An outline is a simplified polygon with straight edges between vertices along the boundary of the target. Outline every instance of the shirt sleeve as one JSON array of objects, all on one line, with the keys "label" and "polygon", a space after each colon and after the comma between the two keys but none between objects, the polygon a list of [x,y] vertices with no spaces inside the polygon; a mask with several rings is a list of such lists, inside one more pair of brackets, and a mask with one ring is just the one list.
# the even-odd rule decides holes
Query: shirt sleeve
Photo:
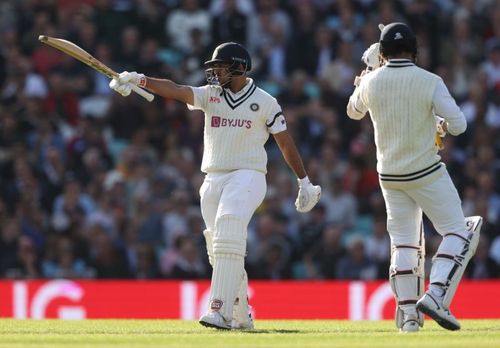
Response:
[{"label": "shirt sleeve", "polygon": [[287,128],[286,121],[281,108],[275,99],[273,105],[267,115],[266,121],[266,125],[270,134],[276,134],[286,130]]},{"label": "shirt sleeve", "polygon": [[458,135],[462,133],[466,130],[467,126],[465,116],[456,103],[454,99],[450,94],[447,88],[442,79],[439,79],[434,92],[433,97],[433,103],[434,111],[436,115],[445,119],[448,125],[448,132],[452,135]]},{"label": "shirt sleeve", "polygon": [[367,106],[364,103],[361,97],[361,93],[363,84],[361,82],[360,86],[356,87],[354,91],[350,97],[347,107],[347,115],[352,119],[359,120],[363,118],[366,114],[368,110]]},{"label": "shirt sleeve", "polygon": [[194,100],[193,105],[187,104],[189,110],[200,110],[204,111],[206,106],[207,96],[209,89],[208,90],[208,85],[200,87],[191,87],[191,88],[193,92],[193,98]]}]

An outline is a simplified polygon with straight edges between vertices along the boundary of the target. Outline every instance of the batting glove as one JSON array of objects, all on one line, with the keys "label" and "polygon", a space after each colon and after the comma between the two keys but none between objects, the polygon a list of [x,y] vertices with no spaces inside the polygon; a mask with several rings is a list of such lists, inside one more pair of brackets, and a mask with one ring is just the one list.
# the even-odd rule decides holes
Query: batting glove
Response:
[{"label": "batting glove", "polygon": [[310,211],[318,202],[320,198],[321,194],[321,187],[318,185],[312,185],[312,184],[307,176],[301,179],[298,179],[299,189],[298,196],[295,202],[296,209],[298,212],[305,213]]},{"label": "batting glove", "polygon": [[442,139],[446,136],[447,132],[444,130],[444,126],[443,126],[446,121],[441,117],[434,115],[436,122],[436,130],[435,141],[435,145],[438,151],[440,151],[444,149],[444,144]]},{"label": "batting glove", "polygon": [[443,125],[445,121],[445,119],[439,116],[436,116],[435,114],[436,125],[436,129],[437,133],[441,138],[445,137],[447,133],[446,132],[443,127]]},{"label": "batting glove", "polygon": [[380,44],[378,43],[374,43],[367,49],[365,51],[362,56],[361,60],[367,65],[370,70],[374,70],[380,67],[380,61],[379,57],[380,55]]},{"label": "batting glove", "polygon": [[144,74],[139,74],[136,72],[129,72],[125,71],[119,74],[118,78],[114,78],[109,82],[109,87],[125,97],[131,94],[132,88],[132,84],[140,87],[144,87],[146,83],[146,78]]}]

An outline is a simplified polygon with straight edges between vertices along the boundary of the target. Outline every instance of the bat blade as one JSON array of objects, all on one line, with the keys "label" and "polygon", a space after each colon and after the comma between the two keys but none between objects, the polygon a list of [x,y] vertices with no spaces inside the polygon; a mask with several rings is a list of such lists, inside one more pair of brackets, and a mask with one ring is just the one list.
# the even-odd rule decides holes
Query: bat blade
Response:
[{"label": "bat blade", "polygon": [[[75,44],[67,40],[51,37],[44,35],[39,35],[39,41],[52,47],[76,59],[92,68],[110,78],[118,78],[118,73],[116,72],[94,57],[89,53]],[[154,99],[154,95],[146,91],[135,85],[131,85],[132,90],[146,99],[146,100],[151,101]]]},{"label": "bat blade", "polygon": [[40,41],[52,47],[57,49],[66,54],[69,55],[94,69],[110,78],[117,77],[118,75],[117,73],[92,56],[92,55],[80,47],[73,43],[69,41],[62,39],[50,37],[44,35],[40,35],[39,38]]}]

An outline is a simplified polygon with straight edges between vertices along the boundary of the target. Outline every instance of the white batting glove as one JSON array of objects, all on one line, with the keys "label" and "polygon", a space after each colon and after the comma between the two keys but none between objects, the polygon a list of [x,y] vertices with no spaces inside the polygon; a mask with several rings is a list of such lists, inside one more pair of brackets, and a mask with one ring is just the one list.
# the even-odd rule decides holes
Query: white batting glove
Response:
[{"label": "white batting glove", "polygon": [[380,61],[379,57],[380,53],[380,45],[378,42],[373,44],[367,49],[366,49],[362,56],[361,60],[367,65],[370,70],[374,70],[380,67]]},{"label": "white batting glove", "polygon": [[298,196],[295,202],[296,209],[298,212],[305,213],[310,211],[318,202],[320,198],[321,194],[321,187],[318,185],[312,185],[312,184],[307,176],[302,179],[298,179],[299,189]]},{"label": "white batting glove", "polygon": [[115,78],[112,79],[109,84],[109,87],[125,97],[129,95],[132,90],[132,86],[135,85],[140,87],[144,87],[146,83],[146,78],[144,74],[139,74],[136,72],[129,72],[125,71],[120,73],[117,79]]}]

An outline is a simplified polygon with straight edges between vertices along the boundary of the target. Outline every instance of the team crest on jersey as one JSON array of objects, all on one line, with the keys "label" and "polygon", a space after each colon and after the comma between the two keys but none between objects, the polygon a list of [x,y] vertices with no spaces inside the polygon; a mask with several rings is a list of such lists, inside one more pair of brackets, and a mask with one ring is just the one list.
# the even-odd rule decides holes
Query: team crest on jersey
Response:
[{"label": "team crest on jersey", "polygon": [[253,103],[250,105],[250,109],[255,112],[256,111],[260,110],[259,109],[259,105],[257,103]]}]

